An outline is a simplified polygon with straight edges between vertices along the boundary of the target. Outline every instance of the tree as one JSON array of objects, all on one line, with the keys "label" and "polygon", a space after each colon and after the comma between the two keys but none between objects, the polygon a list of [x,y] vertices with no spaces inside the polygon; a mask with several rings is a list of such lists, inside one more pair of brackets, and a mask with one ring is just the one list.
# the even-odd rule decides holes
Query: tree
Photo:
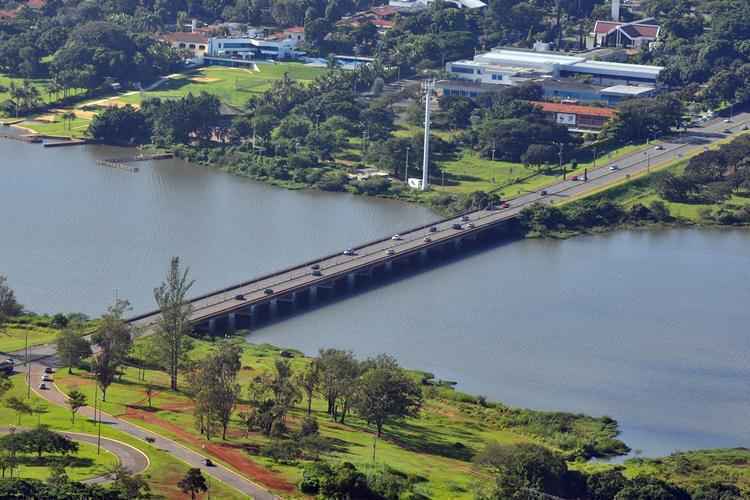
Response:
[{"label": "tree", "polygon": [[64,124],[65,129],[70,129],[72,121],[76,120],[76,115],[74,111],[70,110],[63,112],[61,116],[63,120]]},{"label": "tree", "polygon": [[185,494],[189,493],[192,499],[194,500],[198,493],[207,491],[208,488],[204,477],[199,468],[190,468],[184,477],[178,482],[178,486]]},{"label": "tree", "polygon": [[540,445],[529,443],[523,443],[515,445],[500,445],[496,443],[490,443],[475,458],[476,463],[489,469],[496,474],[496,480],[495,489],[490,498],[500,500],[524,500],[551,495],[566,497],[568,489],[570,489],[567,464],[561,456]]},{"label": "tree", "polygon": [[343,423],[355,390],[355,382],[360,373],[360,367],[358,362],[350,351],[331,349],[320,350],[319,361],[321,369],[321,380],[320,389],[327,402],[327,413],[335,420],[339,419],[339,410],[341,423]]},{"label": "tree", "polygon": [[81,392],[77,390],[72,390],[68,395],[67,403],[71,411],[72,419],[72,423],[75,424],[75,417],[79,410],[87,405],[87,399],[86,395]]},{"label": "tree", "polygon": [[43,453],[55,453],[66,454],[78,452],[79,447],[78,443],[63,435],[52,431],[46,426],[40,426],[32,430],[16,433],[21,445],[21,451],[29,453],[36,453],[40,459]]},{"label": "tree", "polygon": [[16,413],[17,417],[17,425],[21,425],[21,419],[22,415],[26,414],[27,415],[32,413],[32,409],[30,405],[16,396],[10,396],[5,402],[5,406]]},{"label": "tree", "polygon": [[123,498],[137,500],[139,499],[148,500],[155,498],[150,492],[150,487],[147,481],[141,475],[135,476],[126,468],[121,464],[117,464],[113,469],[109,471],[109,475],[112,479],[111,489],[116,492]]},{"label": "tree", "polygon": [[524,162],[540,168],[542,164],[548,164],[555,161],[558,155],[558,150],[555,146],[539,144],[530,144],[522,158]]},{"label": "tree", "polygon": [[149,408],[153,407],[152,406],[152,398],[155,392],[155,387],[151,384],[147,384],[144,390],[144,394],[146,395],[148,403]]},{"label": "tree", "polygon": [[62,330],[56,339],[57,349],[57,354],[62,364],[68,367],[68,372],[72,374],[72,367],[78,365],[82,359],[91,355],[92,353],[90,342],[81,335],[80,324],[75,324]]},{"label": "tree", "polygon": [[638,476],[633,479],[621,490],[615,496],[613,500],[690,500],[690,495],[680,488],[665,482],[658,479],[642,476]]},{"label": "tree", "polygon": [[22,313],[23,308],[16,300],[14,291],[9,286],[7,282],[7,276],[0,274],[0,316],[13,317]]},{"label": "tree", "polygon": [[393,360],[383,358],[387,363],[379,363],[374,367],[367,370],[359,379],[357,394],[354,401],[354,408],[358,415],[377,429],[373,446],[373,457],[375,452],[375,440],[382,436],[382,429],[385,424],[411,416],[417,416],[422,404],[423,397],[420,389],[404,370],[400,369]]},{"label": "tree", "polygon": [[205,431],[208,439],[210,439],[212,426],[215,420],[222,428],[222,439],[226,440],[226,433],[231,416],[235,408],[240,389],[237,378],[241,365],[242,346],[235,342],[222,342],[219,348],[197,363],[189,373],[189,390],[195,401],[195,414],[201,433]]},{"label": "tree", "polygon": [[108,143],[117,144],[141,144],[148,141],[151,135],[151,128],[144,114],[130,105],[122,107],[111,107],[96,115],[90,124],[88,129],[90,134],[94,139]]},{"label": "tree", "polygon": [[121,366],[126,362],[132,343],[130,327],[123,317],[124,312],[129,306],[129,302],[122,300],[118,300],[115,305],[111,306],[106,314],[102,316],[102,321],[97,332],[91,337],[98,349],[92,367],[98,384],[102,391],[102,401],[106,401],[106,391],[113,381]]},{"label": "tree", "polygon": [[164,364],[170,376],[171,389],[176,391],[178,372],[183,353],[183,338],[191,332],[190,318],[192,310],[191,304],[186,300],[187,295],[194,282],[188,278],[189,274],[189,268],[181,271],[179,257],[172,257],[165,281],[159,287],[154,289],[154,296],[161,313],[157,326],[156,339],[157,348],[161,351]]},{"label": "tree", "polygon": [[313,360],[298,377],[298,383],[305,393],[307,400],[307,415],[311,415],[312,399],[315,392],[320,382],[320,365],[318,360]]}]

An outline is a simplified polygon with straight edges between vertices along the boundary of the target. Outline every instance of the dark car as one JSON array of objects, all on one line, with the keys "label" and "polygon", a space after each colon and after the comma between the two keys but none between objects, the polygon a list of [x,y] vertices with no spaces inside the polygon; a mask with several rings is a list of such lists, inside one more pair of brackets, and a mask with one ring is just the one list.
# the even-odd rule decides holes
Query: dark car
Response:
[{"label": "dark car", "polygon": [[465,216],[462,216],[461,220],[464,221],[468,221],[470,220],[468,215],[463,215]]},{"label": "dark car", "polygon": [[322,276],[322,272],[318,269],[314,269],[312,272],[312,275],[317,277]]},{"label": "dark car", "polygon": [[245,300],[245,296],[242,294],[238,294],[234,296],[235,300]]},{"label": "dark car", "polygon": [[313,264],[311,267],[312,270],[318,270],[320,269],[320,265],[318,264]]},{"label": "dark car", "polygon": [[272,295],[274,293],[273,289],[269,288],[267,288],[264,290],[264,294],[268,295]]},{"label": "dark car", "polygon": [[429,232],[437,232],[437,227],[435,226],[433,226],[429,228]]},{"label": "dark car", "polygon": [[732,132],[731,130],[727,128],[726,130],[725,128],[723,132],[726,134],[731,134]]},{"label": "dark car", "polygon": [[540,195],[542,196],[546,196],[548,194],[547,190],[542,190],[541,192],[540,190]]},{"label": "dark car", "polygon": [[205,466],[212,467],[214,466],[214,464],[211,459],[207,458],[204,461]]},{"label": "dark car", "polygon": [[456,223],[455,222],[452,226],[452,228],[456,230],[460,230],[463,229],[461,225],[462,224]]},{"label": "dark car", "polygon": [[510,207],[510,204],[507,202],[505,202],[501,204],[501,208],[506,209]]},{"label": "dark car", "polygon": [[45,373],[50,374],[54,373],[54,372],[53,368],[49,367],[46,367],[44,371]]}]

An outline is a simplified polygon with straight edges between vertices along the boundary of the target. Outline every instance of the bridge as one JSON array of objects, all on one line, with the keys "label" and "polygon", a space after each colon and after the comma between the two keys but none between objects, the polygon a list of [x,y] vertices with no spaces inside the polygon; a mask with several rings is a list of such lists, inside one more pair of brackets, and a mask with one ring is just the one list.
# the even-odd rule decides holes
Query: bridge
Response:
[{"label": "bridge", "polygon": [[[190,320],[198,330],[213,332],[251,328],[257,321],[276,317],[280,309],[291,310],[302,304],[311,304],[338,291],[355,289],[362,279],[371,279],[375,274],[391,273],[406,266],[416,266],[438,253],[459,250],[483,234],[497,230],[520,213],[526,207],[536,203],[552,204],[599,190],[642,172],[650,170],[652,165],[678,159],[701,150],[746,128],[750,118],[750,113],[742,113],[728,123],[718,118],[699,128],[692,128],[663,141],[655,142],[645,151],[640,151],[612,162],[604,160],[600,166],[589,171],[586,180],[564,180],[536,192],[526,193],[497,206],[437,221],[428,225],[407,229],[395,234],[241,283],[191,299],[192,311]],[[127,320],[135,327],[147,330],[159,320],[158,309]]]}]

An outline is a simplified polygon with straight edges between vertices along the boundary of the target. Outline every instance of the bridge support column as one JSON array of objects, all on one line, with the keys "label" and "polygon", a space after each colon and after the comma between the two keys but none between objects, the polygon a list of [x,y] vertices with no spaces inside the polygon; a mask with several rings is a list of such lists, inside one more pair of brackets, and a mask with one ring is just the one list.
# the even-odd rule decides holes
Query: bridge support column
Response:
[{"label": "bridge support column", "polygon": [[428,259],[428,250],[426,249],[422,249],[419,253],[419,261],[420,265],[424,265],[427,263]]},{"label": "bridge support column", "polygon": [[390,261],[385,262],[385,269],[386,273],[390,273],[389,274],[393,272],[393,261],[389,260]]},{"label": "bridge support column", "polygon": [[216,318],[212,318],[208,320],[208,329],[209,335],[213,337],[217,332]]},{"label": "bridge support column", "polygon": [[355,289],[356,285],[356,273],[351,273],[347,275],[347,287],[349,291],[353,291]]},{"label": "bridge support column", "polygon": [[278,299],[272,299],[269,303],[269,319],[273,319],[277,317],[278,315]]},{"label": "bridge support column", "polygon": [[228,314],[228,332],[232,332],[236,331],[236,327],[237,323],[236,313],[233,312]]},{"label": "bridge support column", "polygon": [[318,295],[318,287],[316,286],[311,286],[309,289],[308,301],[310,305],[313,305],[317,303]]}]

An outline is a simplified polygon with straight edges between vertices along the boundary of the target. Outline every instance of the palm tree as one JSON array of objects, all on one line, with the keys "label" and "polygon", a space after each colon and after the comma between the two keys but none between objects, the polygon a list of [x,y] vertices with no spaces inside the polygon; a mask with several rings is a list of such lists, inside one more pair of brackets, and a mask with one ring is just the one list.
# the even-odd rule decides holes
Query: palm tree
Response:
[{"label": "palm tree", "polygon": [[70,110],[66,111],[62,114],[62,118],[64,122],[65,126],[66,129],[70,129],[71,123],[72,121],[76,119],[76,115],[74,111]]}]

